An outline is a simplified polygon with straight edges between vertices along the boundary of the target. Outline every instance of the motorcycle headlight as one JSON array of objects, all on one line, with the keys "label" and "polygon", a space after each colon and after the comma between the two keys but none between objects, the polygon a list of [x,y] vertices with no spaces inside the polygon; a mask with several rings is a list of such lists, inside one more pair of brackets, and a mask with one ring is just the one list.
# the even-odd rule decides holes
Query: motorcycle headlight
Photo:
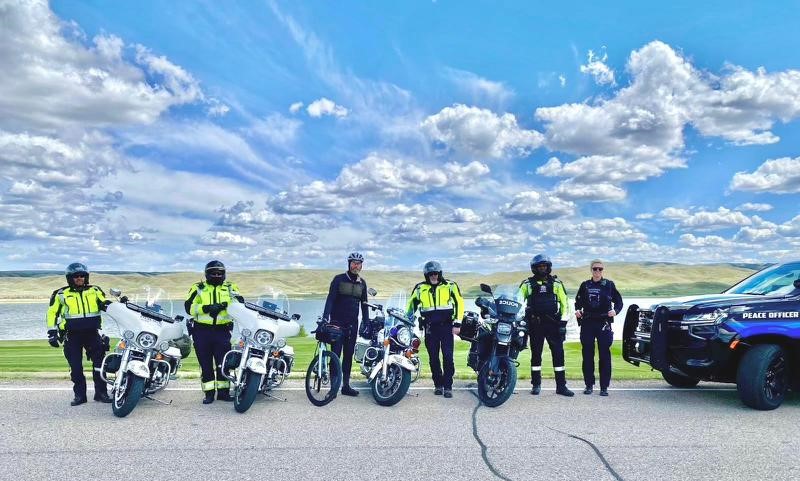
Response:
[{"label": "motorcycle headlight", "polygon": [[497,333],[500,335],[510,335],[512,330],[512,326],[510,324],[504,323],[498,323],[497,326]]},{"label": "motorcycle headlight", "polygon": [[135,342],[143,348],[147,349],[151,348],[155,346],[158,337],[151,333],[147,332],[143,332],[138,335]]},{"label": "motorcycle headlight", "polygon": [[258,330],[255,334],[254,338],[257,343],[265,347],[271,344],[274,337],[273,333],[269,331],[262,329],[263,330]]},{"label": "motorcycle headlight", "polygon": [[410,344],[412,335],[410,330],[406,327],[401,327],[397,332],[395,337],[400,344],[407,346]]},{"label": "motorcycle headlight", "polygon": [[252,335],[252,331],[249,329],[245,328],[241,330],[241,336],[246,338],[251,336]]}]

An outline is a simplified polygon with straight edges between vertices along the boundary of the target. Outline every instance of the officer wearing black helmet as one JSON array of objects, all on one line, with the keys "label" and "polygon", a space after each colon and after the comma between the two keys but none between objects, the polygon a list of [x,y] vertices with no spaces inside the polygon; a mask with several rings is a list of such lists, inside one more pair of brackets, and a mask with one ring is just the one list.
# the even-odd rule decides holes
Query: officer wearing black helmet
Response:
[{"label": "officer wearing black helmet", "polygon": [[349,396],[357,396],[358,392],[350,386],[350,377],[354,352],[358,329],[358,315],[360,309],[363,321],[369,319],[367,300],[367,283],[360,275],[364,259],[363,255],[357,252],[352,252],[347,257],[348,268],[347,272],[335,276],[331,282],[322,318],[329,319],[333,324],[342,327],[343,334],[337,343],[333,343],[332,350],[342,361],[343,380],[341,394]]},{"label": "officer wearing black helmet", "polygon": [[100,376],[99,370],[106,350],[105,341],[98,331],[101,326],[101,313],[110,302],[106,300],[104,293],[100,288],[89,284],[89,270],[84,264],[76,262],[69,265],[65,271],[68,286],[56,290],[52,293],[46,317],[48,332],[48,341],[52,347],[59,347],[59,341],[63,339],[64,354],[69,364],[74,396],[71,405],[76,406],[87,402],[87,389],[82,362],[84,349],[91,359],[93,367],[93,378],[95,389],[94,400],[105,403],[112,402],[107,393],[107,386]]},{"label": "officer wearing black helmet", "polygon": [[[434,394],[452,398],[452,383],[455,370],[453,357],[454,353],[454,335],[453,324],[455,320],[460,320],[464,314],[464,302],[458,286],[454,281],[443,278],[441,264],[436,261],[429,261],[424,265],[423,272],[425,280],[414,287],[407,308],[407,314],[410,318],[419,307],[421,315],[420,327],[425,333],[425,343],[429,356],[430,366],[435,388]],[[440,362],[439,355],[440,350],[442,357]]]},{"label": "officer wearing black helmet", "polygon": [[531,394],[538,395],[541,389],[541,358],[545,339],[551,351],[558,394],[570,397],[575,394],[566,386],[563,343],[565,339],[567,321],[562,320],[568,312],[567,296],[563,283],[552,274],[552,263],[547,255],[539,254],[531,260],[530,265],[533,276],[523,281],[520,285],[518,295],[527,302],[525,316],[530,326],[531,360]]},{"label": "officer wearing black helmet", "polygon": [[215,391],[218,400],[232,401],[229,390],[230,382],[221,373],[223,356],[230,350],[231,340],[232,320],[228,314],[227,308],[234,298],[243,303],[243,299],[236,285],[226,280],[226,272],[224,264],[217,260],[212,260],[205,265],[205,280],[192,285],[184,305],[186,312],[194,318],[189,324],[195,350],[201,370],[201,386],[204,393],[203,404],[211,404],[214,400]]}]

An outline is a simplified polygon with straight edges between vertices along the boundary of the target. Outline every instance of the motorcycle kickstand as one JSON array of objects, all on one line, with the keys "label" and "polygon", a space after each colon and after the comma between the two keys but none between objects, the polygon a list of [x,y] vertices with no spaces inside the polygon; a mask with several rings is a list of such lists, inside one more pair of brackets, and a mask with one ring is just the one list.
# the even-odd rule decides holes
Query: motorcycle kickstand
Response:
[{"label": "motorcycle kickstand", "polygon": [[146,395],[142,397],[144,397],[148,399],[164,405],[170,405],[172,404],[172,400],[166,401],[161,400],[150,396],[151,395]]},{"label": "motorcycle kickstand", "polygon": [[285,398],[278,397],[268,392],[262,392],[262,394],[268,398],[276,400],[282,402],[287,402],[288,400],[289,399]]}]

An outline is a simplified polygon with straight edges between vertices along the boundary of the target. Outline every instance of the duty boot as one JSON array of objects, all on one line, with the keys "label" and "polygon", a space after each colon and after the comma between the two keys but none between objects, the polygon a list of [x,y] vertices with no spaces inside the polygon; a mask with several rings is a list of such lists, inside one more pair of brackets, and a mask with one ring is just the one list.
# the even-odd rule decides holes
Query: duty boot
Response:
[{"label": "duty boot", "polygon": [[609,396],[607,388],[601,388],[600,392],[600,396]]},{"label": "duty boot", "polygon": [[443,394],[445,398],[452,398],[452,390],[450,389],[444,389]]},{"label": "duty boot", "polygon": [[435,395],[442,395],[443,393],[443,388],[439,387],[435,387],[434,394]]},{"label": "duty boot", "polygon": [[102,393],[96,393],[94,396],[94,401],[100,402],[103,403],[111,403],[112,399],[109,397],[107,393],[100,392]]},{"label": "duty boot", "polygon": [[228,402],[232,402],[233,400],[228,389],[224,389],[222,390],[218,390],[217,393],[217,400]]},{"label": "duty boot", "polygon": [[531,392],[532,395],[539,395],[541,391],[541,386],[539,385],[532,385]]},{"label": "duty boot", "polygon": [[593,392],[593,386],[591,386],[587,385],[584,390],[583,393],[583,394],[587,395],[591,395]]},{"label": "duty boot", "polygon": [[566,381],[565,373],[562,369],[561,371],[555,371],[555,378],[557,386],[556,393],[563,396],[570,397],[574,396],[574,392],[573,392],[567,388]]},{"label": "duty boot", "polygon": [[346,385],[342,387],[341,391],[342,395],[355,397],[359,395],[359,392],[348,385]]},{"label": "duty boot", "polygon": [[212,390],[208,391],[205,391],[204,395],[204,399],[202,401],[203,404],[210,404],[214,402],[214,398],[215,392]]},{"label": "duty boot", "polygon": [[83,397],[76,395],[70,403],[71,406],[77,406],[83,404],[87,402],[87,398],[85,396]]}]

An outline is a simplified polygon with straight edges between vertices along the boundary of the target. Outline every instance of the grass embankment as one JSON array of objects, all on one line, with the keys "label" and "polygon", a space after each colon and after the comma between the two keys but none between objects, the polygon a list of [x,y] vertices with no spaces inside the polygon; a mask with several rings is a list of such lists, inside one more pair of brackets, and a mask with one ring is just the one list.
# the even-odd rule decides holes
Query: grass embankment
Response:
[{"label": "grass embankment", "polygon": [[[33,340],[23,341],[0,341],[0,379],[69,379],[68,367],[62,349],[51,348],[45,341]],[[661,379],[660,372],[650,370],[649,366],[636,367],[622,360],[620,342],[616,340],[612,348],[612,362],[613,380],[628,380]],[[315,340],[309,337],[288,339],[289,344],[295,349],[295,363],[292,376],[302,378],[313,356],[315,347]],[[579,342],[567,342],[565,346],[566,372],[569,379],[582,380],[581,363],[581,347]],[[456,376],[461,379],[475,379],[475,373],[465,365],[469,346],[467,342],[457,341],[455,354]],[[184,361],[178,376],[184,378],[199,378],[199,368],[196,356],[194,352]],[[518,376],[521,379],[530,379],[530,349],[520,352]],[[542,366],[543,377],[550,380],[553,376],[550,352],[545,348]],[[423,364],[422,377],[430,378],[427,352],[423,349],[420,353]],[[354,378],[358,378],[360,366],[354,363],[353,368]],[[87,377],[91,375],[91,367],[88,362],[84,362]]]},{"label": "grass embankment", "polygon": [[[606,263],[606,276],[614,280],[623,297],[681,296],[719,292],[751,274],[760,266],[727,264],[689,265],[644,262],[646,263]],[[281,291],[292,298],[322,297],[327,294],[331,278],[342,271],[332,270],[301,269],[295,270],[247,271],[230,270],[227,277],[238,285],[245,296],[252,297],[264,293],[267,286]],[[91,282],[106,290],[117,287],[128,293],[136,293],[144,285],[165,289],[173,299],[182,299],[192,284],[202,279],[202,272],[142,273],[92,273]],[[53,290],[64,286],[64,276],[47,273],[39,274],[33,272],[0,272],[0,302],[27,300],[31,302],[46,302]],[[517,285],[531,273],[526,270],[485,274],[470,272],[445,272],[446,277],[457,281],[464,294],[471,297],[480,294],[479,283],[486,283],[491,285],[506,284]],[[379,297],[386,298],[396,292],[409,292],[414,285],[423,279],[419,271],[369,271],[368,266],[363,273],[370,286],[378,289]],[[564,283],[569,296],[573,297],[581,282],[590,277],[588,266],[562,268],[556,265],[554,271]]]}]

